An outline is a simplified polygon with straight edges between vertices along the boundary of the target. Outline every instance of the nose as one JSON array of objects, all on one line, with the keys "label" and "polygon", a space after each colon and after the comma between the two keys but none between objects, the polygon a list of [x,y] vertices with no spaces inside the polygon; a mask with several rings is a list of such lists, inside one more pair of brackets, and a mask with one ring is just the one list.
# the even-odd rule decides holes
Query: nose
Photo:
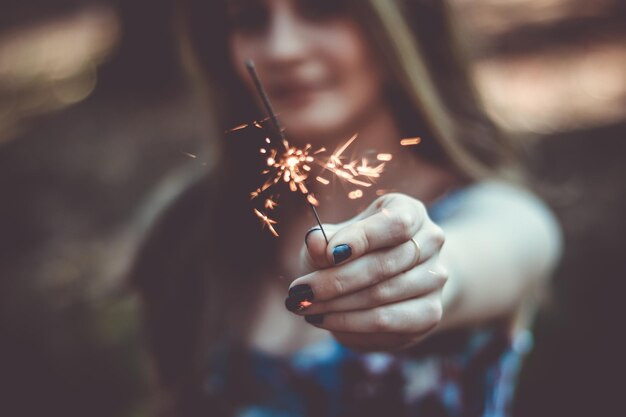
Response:
[{"label": "nose", "polygon": [[307,38],[304,25],[298,18],[294,11],[284,8],[281,10],[277,10],[273,15],[270,22],[270,26],[266,34],[266,38],[265,47],[268,58],[278,64],[292,63],[302,60],[306,54]]}]

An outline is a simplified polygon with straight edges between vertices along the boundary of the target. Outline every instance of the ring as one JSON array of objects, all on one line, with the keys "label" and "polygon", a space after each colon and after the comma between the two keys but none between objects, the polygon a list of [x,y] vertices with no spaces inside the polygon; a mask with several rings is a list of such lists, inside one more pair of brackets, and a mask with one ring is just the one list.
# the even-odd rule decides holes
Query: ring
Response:
[{"label": "ring", "polygon": [[415,265],[419,264],[421,257],[421,250],[420,246],[414,237],[413,236],[410,240],[415,244],[416,250],[416,258],[414,262],[414,266]]}]

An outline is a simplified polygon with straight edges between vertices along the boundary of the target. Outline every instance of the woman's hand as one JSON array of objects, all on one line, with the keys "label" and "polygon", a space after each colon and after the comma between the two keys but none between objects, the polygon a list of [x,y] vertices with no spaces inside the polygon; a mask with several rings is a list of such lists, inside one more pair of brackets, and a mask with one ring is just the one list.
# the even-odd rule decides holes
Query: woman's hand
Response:
[{"label": "woman's hand", "polygon": [[425,207],[420,201],[402,194],[388,194],[374,201],[370,207],[353,219],[340,225],[324,227],[330,241],[327,246],[320,229],[313,229],[307,234],[302,252],[303,261],[314,271],[292,282],[285,305],[291,312],[304,315],[309,323],[332,332],[339,341],[351,348],[361,350],[387,350],[405,347],[417,342],[437,326],[442,317],[442,289],[447,280],[447,273],[438,260],[444,237],[442,230],[429,219]]}]

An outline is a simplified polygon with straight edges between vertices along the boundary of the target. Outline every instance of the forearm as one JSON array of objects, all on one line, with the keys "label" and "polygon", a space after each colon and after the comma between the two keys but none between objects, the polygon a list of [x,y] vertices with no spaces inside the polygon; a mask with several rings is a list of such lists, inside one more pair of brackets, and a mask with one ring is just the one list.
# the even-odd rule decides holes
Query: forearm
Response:
[{"label": "forearm", "polygon": [[446,234],[446,241],[440,255],[441,263],[448,268],[449,279],[443,290],[443,317],[439,329],[477,324],[490,319],[512,317],[519,309],[525,299],[537,289],[543,287],[550,276],[559,257],[561,245],[559,228],[553,216],[542,203],[530,194],[512,191],[510,196],[499,194],[495,197],[480,198],[463,213],[442,226]]},{"label": "forearm", "polygon": [[533,288],[541,286],[547,276],[532,276],[502,262],[490,259],[486,253],[494,253],[490,244],[483,244],[465,239],[461,236],[450,235],[441,256],[441,262],[448,270],[449,277],[442,294],[443,312],[442,321],[438,327],[440,330],[477,324],[495,318],[512,316]]}]

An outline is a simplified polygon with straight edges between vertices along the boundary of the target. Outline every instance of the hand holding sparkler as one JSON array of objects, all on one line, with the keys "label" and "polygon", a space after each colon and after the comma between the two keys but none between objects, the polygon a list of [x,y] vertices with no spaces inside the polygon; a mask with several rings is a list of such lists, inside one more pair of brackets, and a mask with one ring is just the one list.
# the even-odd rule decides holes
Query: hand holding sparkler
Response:
[{"label": "hand holding sparkler", "polygon": [[[308,144],[301,148],[291,145],[285,137],[283,130],[258,76],[253,61],[247,60],[246,66],[267,112],[269,117],[263,120],[239,125],[226,133],[231,133],[252,127],[266,132],[265,123],[271,122],[270,134],[265,139],[265,146],[259,149],[260,153],[266,157],[266,169],[261,173],[266,176],[266,181],[250,194],[252,199],[257,199],[282,182],[287,183],[291,192],[299,192],[304,195],[313,213],[327,244],[328,237],[321,223],[316,207],[319,203],[316,197],[309,191],[308,183],[313,177],[319,184],[326,185],[332,183],[326,174],[355,188],[347,193],[349,199],[359,199],[365,196],[364,190],[370,188],[383,173],[386,163],[393,159],[393,155],[386,153],[377,153],[375,163],[365,157],[346,159],[345,152],[357,138],[356,134],[340,146],[325,159],[321,156],[326,152],[325,148],[313,150],[312,145]],[[263,207],[254,208],[253,212],[274,236],[279,236],[276,226],[278,222],[268,216],[267,211],[275,209],[279,204],[273,195],[265,196]],[[401,146],[412,146],[420,143],[420,138],[401,139]],[[376,196],[386,194],[386,190],[376,190]],[[320,172],[314,173],[316,166]]]},{"label": "hand holding sparkler", "polygon": [[307,322],[332,332],[339,341],[353,349],[384,350],[405,347],[422,339],[438,324],[442,316],[442,290],[447,278],[445,270],[440,264],[439,255],[443,242],[443,232],[429,217],[423,204],[414,198],[401,194],[387,194],[374,201],[366,210],[347,222],[328,230],[329,244],[325,244],[320,233],[310,232],[302,252],[303,263],[318,269],[292,282],[285,304],[288,310],[298,314],[304,314]]}]

